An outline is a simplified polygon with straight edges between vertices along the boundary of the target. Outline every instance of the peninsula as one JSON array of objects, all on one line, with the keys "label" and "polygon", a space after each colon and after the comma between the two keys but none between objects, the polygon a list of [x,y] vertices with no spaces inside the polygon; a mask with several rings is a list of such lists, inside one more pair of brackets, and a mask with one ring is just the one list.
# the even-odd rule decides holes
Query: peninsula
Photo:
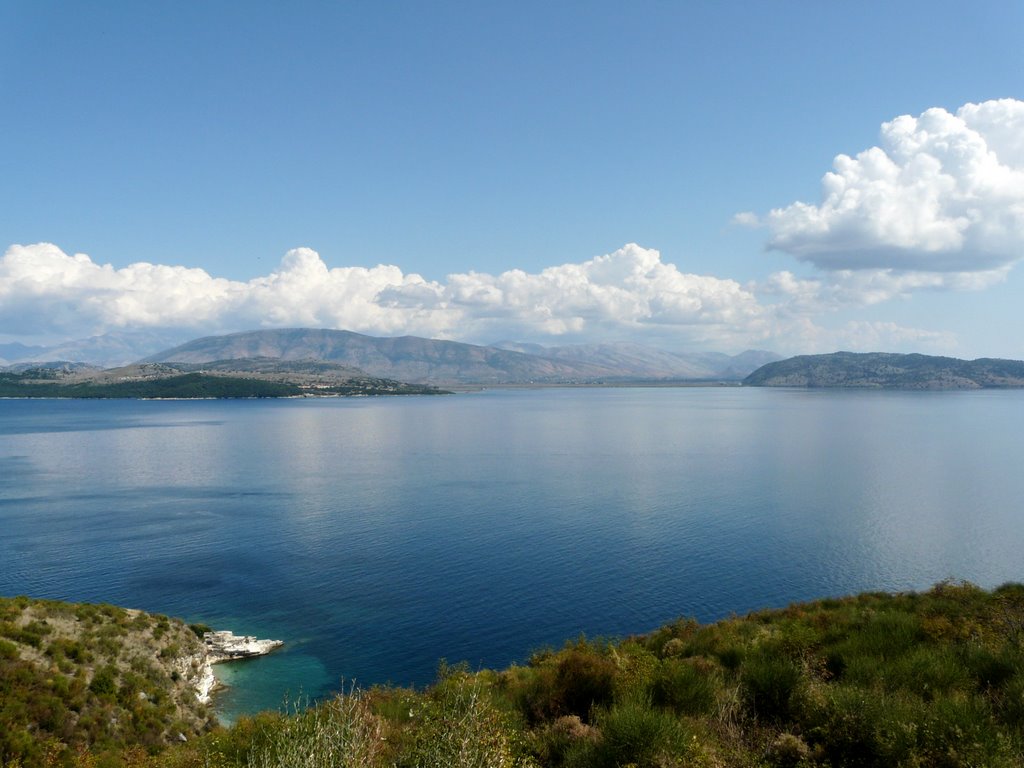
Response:
[{"label": "peninsula", "polygon": [[267,358],[251,358],[195,364],[185,363],[142,363],[110,369],[102,369],[73,364],[59,364],[26,366],[0,371],[0,397],[101,398],[260,398],[432,394],[443,394],[444,390],[425,384],[412,384],[367,374],[359,368],[318,360],[287,361]]}]

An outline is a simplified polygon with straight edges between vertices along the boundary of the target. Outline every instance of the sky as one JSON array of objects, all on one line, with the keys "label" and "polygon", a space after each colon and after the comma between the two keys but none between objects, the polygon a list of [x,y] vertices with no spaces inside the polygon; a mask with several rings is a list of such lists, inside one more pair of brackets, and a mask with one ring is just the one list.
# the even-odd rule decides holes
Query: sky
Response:
[{"label": "sky", "polygon": [[1024,4],[1013,2],[699,2],[245,2],[0,2],[0,342],[48,343],[114,332],[168,330],[190,337],[267,327],[329,327],[387,336],[408,334],[479,343],[513,340],[551,345],[627,341],[681,351],[767,349],[786,354],[855,350],[1024,358],[1024,267]]}]

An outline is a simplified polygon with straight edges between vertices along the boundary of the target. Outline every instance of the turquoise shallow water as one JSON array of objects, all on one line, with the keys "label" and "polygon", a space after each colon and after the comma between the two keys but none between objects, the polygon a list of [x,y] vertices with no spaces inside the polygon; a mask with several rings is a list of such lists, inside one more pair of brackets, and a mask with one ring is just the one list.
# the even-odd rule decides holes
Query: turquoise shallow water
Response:
[{"label": "turquoise shallow water", "polygon": [[920,589],[948,576],[990,585],[1022,579],[1024,392],[921,393],[639,388],[626,389],[496,391],[447,397],[264,401],[0,401],[0,593],[117,603],[287,641],[285,649],[267,658],[219,668],[231,686],[217,701],[227,717],[329,692],[345,682],[423,684],[431,681],[439,658],[500,667],[582,633],[612,635],[644,631],[684,614],[708,621],[735,612],[865,589]]}]

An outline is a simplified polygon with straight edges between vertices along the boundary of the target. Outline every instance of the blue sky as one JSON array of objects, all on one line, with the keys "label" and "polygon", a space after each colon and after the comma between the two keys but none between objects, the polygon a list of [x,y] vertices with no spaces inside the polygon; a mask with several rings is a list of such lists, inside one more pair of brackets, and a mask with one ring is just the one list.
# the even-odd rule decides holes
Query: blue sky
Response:
[{"label": "blue sky", "polygon": [[[189,336],[263,326],[312,324],[389,335],[408,333],[480,342],[509,338],[553,344],[622,339],[681,349],[773,348],[786,354],[847,348],[1024,357],[1019,259],[1024,253],[1024,159],[1012,137],[1024,129],[1024,6],[1016,3],[873,2],[396,3],[57,3],[0,0],[0,253],[0,340],[51,341],[113,331],[174,328]],[[852,157],[834,207],[828,207],[821,180],[841,153]],[[899,172],[872,162],[871,147],[880,147]],[[989,154],[994,159],[981,179],[975,169]]]}]

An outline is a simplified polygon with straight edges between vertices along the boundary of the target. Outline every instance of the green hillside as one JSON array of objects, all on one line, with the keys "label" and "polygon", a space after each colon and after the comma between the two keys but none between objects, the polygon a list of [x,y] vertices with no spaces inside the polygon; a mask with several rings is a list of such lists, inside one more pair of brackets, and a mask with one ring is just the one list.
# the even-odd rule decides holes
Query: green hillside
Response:
[{"label": "green hillside", "polygon": [[[683,618],[652,633],[616,641],[577,639],[558,649],[537,651],[527,664],[494,671],[441,664],[436,684],[422,692],[398,688],[349,689],[314,708],[289,714],[265,713],[182,743],[106,755],[106,763],[173,767],[416,768],[544,766],[550,768],[676,767],[969,768],[1018,768],[1024,765],[1024,585],[1010,584],[989,592],[968,584],[942,583],[926,593],[888,594],[872,593],[757,612],[707,625]],[[90,754],[69,752],[64,763],[83,766],[96,764]],[[1,759],[18,766],[21,753],[7,752]],[[25,756],[24,766],[42,765],[35,756]]]},{"label": "green hillside", "polygon": [[743,384],[747,386],[827,388],[865,388],[934,390],[1024,387],[1024,361],[985,358],[969,361],[955,358],[910,354],[837,352],[831,354],[799,356],[763,365],[744,379]]},{"label": "green hillside", "polygon": [[107,605],[74,604],[19,598],[0,598],[0,766],[68,764],[78,753],[110,757],[116,764],[127,747],[155,753],[183,738],[194,738],[215,725],[211,712],[196,700],[194,685],[200,672],[197,661],[205,648],[198,634],[179,620]]}]

